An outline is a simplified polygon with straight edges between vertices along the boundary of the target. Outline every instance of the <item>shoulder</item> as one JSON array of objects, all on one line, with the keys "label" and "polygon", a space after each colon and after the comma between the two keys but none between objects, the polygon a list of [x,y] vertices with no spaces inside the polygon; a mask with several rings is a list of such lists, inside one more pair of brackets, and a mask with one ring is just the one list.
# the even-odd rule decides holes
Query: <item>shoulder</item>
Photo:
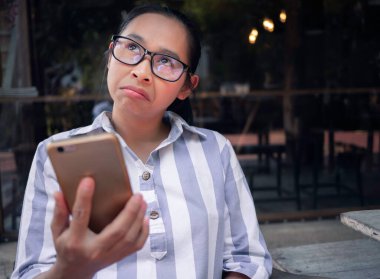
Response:
[{"label": "shoulder", "polygon": [[[192,126],[191,125],[192,131],[187,133],[191,135],[189,136],[192,137],[195,135],[199,135],[197,137],[203,146],[206,151],[210,151],[211,152],[212,150],[216,151],[221,154],[225,154],[229,158],[230,154],[234,152],[230,142],[226,137],[219,132],[212,130],[209,129]],[[214,152],[211,153],[215,154]]]},{"label": "shoulder", "polygon": [[212,141],[217,142],[223,145],[227,144],[228,140],[226,137],[217,131],[208,129],[206,128],[202,128],[194,126],[190,126],[200,134],[204,136],[202,138],[206,141]]},{"label": "shoulder", "polygon": [[97,129],[93,129],[93,125],[88,125],[90,126],[85,126],[58,133],[55,134],[50,136],[39,143],[37,149],[37,155],[41,155],[41,154],[46,152],[46,148],[48,144],[52,142],[57,141],[68,139],[77,136],[88,134],[96,130]]},{"label": "shoulder", "polygon": [[194,140],[194,138],[198,138],[200,142],[209,146],[213,146],[217,147],[221,150],[227,147],[228,148],[231,146],[230,143],[226,137],[220,133],[214,130],[199,127],[190,125],[178,115],[172,112],[167,112],[165,116],[171,123],[172,127],[172,134],[177,135],[182,134],[185,140]]}]

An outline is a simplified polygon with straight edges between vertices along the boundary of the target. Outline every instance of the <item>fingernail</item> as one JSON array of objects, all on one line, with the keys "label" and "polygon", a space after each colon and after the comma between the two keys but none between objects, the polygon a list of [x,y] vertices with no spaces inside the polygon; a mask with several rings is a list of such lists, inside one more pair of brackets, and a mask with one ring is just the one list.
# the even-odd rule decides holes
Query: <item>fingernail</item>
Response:
[{"label": "fingernail", "polygon": [[143,201],[143,198],[141,194],[140,193],[136,193],[138,194],[135,194],[135,197],[136,201],[140,201],[138,202]]},{"label": "fingernail", "polygon": [[81,184],[81,188],[84,190],[82,191],[89,192],[91,189],[92,191],[92,186],[91,179],[87,177],[86,177],[82,179]]}]

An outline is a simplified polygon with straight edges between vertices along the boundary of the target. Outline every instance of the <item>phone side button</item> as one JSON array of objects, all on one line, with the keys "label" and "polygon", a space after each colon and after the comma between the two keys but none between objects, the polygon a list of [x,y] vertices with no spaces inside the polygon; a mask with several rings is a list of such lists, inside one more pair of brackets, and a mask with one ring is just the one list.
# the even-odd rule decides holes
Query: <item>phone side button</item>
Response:
[{"label": "phone side button", "polygon": [[150,212],[150,219],[154,219],[152,220],[159,218],[159,213],[157,211],[153,210]]}]

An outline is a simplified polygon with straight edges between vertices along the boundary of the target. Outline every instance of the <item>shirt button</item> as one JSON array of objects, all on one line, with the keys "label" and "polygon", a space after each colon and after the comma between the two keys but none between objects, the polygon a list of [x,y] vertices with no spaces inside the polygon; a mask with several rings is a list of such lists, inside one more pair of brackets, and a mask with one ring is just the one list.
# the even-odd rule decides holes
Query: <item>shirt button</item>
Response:
[{"label": "shirt button", "polygon": [[150,219],[154,219],[152,220],[159,218],[159,213],[156,211],[154,210],[150,212]]},{"label": "shirt button", "polygon": [[142,175],[142,179],[146,181],[147,180],[150,178],[150,173],[148,171],[144,171]]}]

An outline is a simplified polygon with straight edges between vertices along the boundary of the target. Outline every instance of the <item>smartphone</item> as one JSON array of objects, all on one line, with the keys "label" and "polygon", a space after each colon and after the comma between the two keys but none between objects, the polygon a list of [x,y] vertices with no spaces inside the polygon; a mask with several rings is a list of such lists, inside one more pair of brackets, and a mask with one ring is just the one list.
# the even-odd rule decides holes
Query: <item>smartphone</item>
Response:
[{"label": "smartphone", "polygon": [[90,176],[94,179],[96,184],[92,204],[89,227],[93,231],[97,233],[113,220],[123,208],[132,194],[128,173],[124,160],[120,144],[116,136],[111,133],[100,133],[102,134],[80,136],[49,143],[47,147],[47,152],[71,213],[75,198],[76,192],[79,182],[83,177]]}]

